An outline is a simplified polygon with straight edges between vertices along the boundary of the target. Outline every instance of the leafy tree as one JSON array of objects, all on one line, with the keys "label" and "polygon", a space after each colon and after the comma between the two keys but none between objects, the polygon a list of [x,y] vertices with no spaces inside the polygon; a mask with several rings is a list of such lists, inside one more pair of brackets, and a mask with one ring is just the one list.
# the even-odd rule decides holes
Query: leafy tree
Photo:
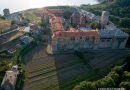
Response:
[{"label": "leafy tree", "polygon": [[119,86],[122,87],[126,88],[130,88],[130,82],[129,81],[127,82],[121,82]]},{"label": "leafy tree", "polygon": [[23,88],[25,77],[25,71],[24,71],[20,72],[20,73],[17,77],[17,79],[15,87],[16,90],[23,90]]},{"label": "leafy tree", "polygon": [[101,29],[101,24],[99,23],[93,23],[89,25],[92,27],[90,28],[95,29]]},{"label": "leafy tree", "polygon": [[126,71],[125,71],[123,75],[124,79],[127,79],[125,80],[130,81],[130,72]]},{"label": "leafy tree", "polygon": [[5,74],[5,71],[9,69],[9,63],[11,62],[7,61],[1,61],[0,64],[0,83],[1,83]]},{"label": "leafy tree", "polygon": [[0,19],[6,20],[5,19],[5,17],[0,14]]},{"label": "leafy tree", "polygon": [[111,87],[109,88],[113,87],[117,87],[121,86],[119,87],[129,88],[130,86],[130,72],[126,71],[123,73],[123,71],[121,67],[119,66],[115,66],[117,67],[114,67],[108,75],[101,79],[94,82],[86,81],[81,82],[80,84],[76,86],[73,90],[96,90],[98,88],[102,88]]},{"label": "leafy tree", "polygon": [[17,23],[14,21],[15,20],[11,21],[11,25],[15,25]]},{"label": "leafy tree", "polygon": [[116,66],[111,70],[114,71],[119,74],[122,74],[123,73],[123,69],[119,66]]},{"label": "leafy tree", "polygon": [[127,28],[125,27],[130,27],[130,18],[126,17],[124,18],[122,18],[119,23],[120,23],[121,26]]},{"label": "leafy tree", "polygon": [[120,20],[120,19],[114,16],[110,16],[109,19],[114,23],[118,25]]},{"label": "leafy tree", "polygon": [[120,75],[115,72],[111,71],[108,75],[110,77],[115,81],[113,82],[117,82],[119,77],[119,76]]},{"label": "leafy tree", "polygon": [[[105,77],[101,79],[94,82],[86,81],[79,83],[81,84],[77,86],[72,90],[95,90],[100,87],[101,88],[109,87],[113,87],[117,85],[116,84],[117,79],[119,78],[117,73],[113,73],[113,72],[109,74]],[[115,78],[116,80],[114,80]]]}]

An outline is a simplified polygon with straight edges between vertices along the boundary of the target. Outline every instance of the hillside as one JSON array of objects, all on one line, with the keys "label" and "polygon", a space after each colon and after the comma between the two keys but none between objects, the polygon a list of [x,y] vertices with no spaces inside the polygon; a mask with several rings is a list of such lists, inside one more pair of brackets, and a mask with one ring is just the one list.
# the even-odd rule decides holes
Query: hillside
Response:
[{"label": "hillside", "polygon": [[[110,16],[109,19],[116,25],[124,31],[130,35],[130,0],[105,0],[105,1],[99,4],[93,5],[81,5],[80,8],[85,10],[88,11],[92,12],[97,15],[101,16],[101,12],[104,11],[108,11],[110,12]],[[130,47],[130,37],[127,43],[127,47]]]},{"label": "hillside", "polygon": [[39,21],[41,18],[43,12],[43,8],[37,8],[33,9],[30,9],[22,11],[23,14],[25,18],[31,21]]},{"label": "hillside", "polygon": [[[130,0],[109,0],[111,2],[108,2],[108,0],[106,0],[105,1],[99,4],[95,5],[81,5],[80,8],[85,10],[88,11],[92,12],[97,15],[101,15],[101,12],[104,11],[109,11],[110,13],[110,17],[109,19],[116,25],[126,32],[130,34],[130,28],[129,30],[130,26]],[[92,81],[88,80],[85,80],[81,82],[76,86],[75,87],[73,90],[97,90],[94,88],[103,87],[120,87],[129,88],[130,86],[129,80],[126,80],[129,78],[130,72],[127,72],[128,75],[126,75],[128,77],[125,77],[125,73],[126,74],[125,70],[124,70],[120,68],[120,70],[118,67],[118,69],[114,71],[112,68],[112,70],[108,75],[101,79]],[[127,44],[128,47],[130,47],[130,37]],[[118,72],[116,75],[115,71],[119,71]],[[115,79],[115,77],[118,77],[118,79]],[[120,81],[119,79],[120,77]]]},{"label": "hillside", "polygon": [[[80,8],[85,10],[88,11],[92,12],[97,15],[100,15],[101,17],[101,12],[105,10],[110,12],[111,16],[110,14],[110,20],[114,23],[119,27],[123,28],[123,30],[128,30],[129,27],[130,29],[130,0],[98,0],[100,3],[101,1],[101,3],[94,5],[88,5],[82,4],[80,7]],[[44,10],[44,8],[36,8],[35,9],[31,9],[23,11],[21,12],[23,12],[25,17],[30,20],[32,21],[35,20],[39,20],[42,15],[42,14]],[[68,14],[73,13],[71,12],[75,9],[74,8],[73,6],[51,6],[47,7],[44,7],[47,8],[51,9],[51,8],[55,9],[59,8],[57,9],[62,9],[66,12],[64,13],[68,12]]]},{"label": "hillside", "polygon": [[[123,61],[126,56],[128,52],[129,51],[123,50],[116,51],[106,52],[108,51],[100,52],[101,51],[96,52],[80,53],[80,56],[82,56],[82,58],[78,56],[75,54],[63,54],[51,55],[51,56],[46,53],[46,49],[45,46],[41,45],[38,45],[37,47],[32,50],[32,51],[25,55],[24,60],[26,64],[25,69],[27,73],[27,77],[25,81],[24,90],[72,90],[73,87],[79,83],[84,80],[97,80],[105,76],[110,70],[111,65],[115,63],[119,63],[123,62]],[[86,90],[88,89],[84,89],[82,90]],[[119,52],[121,53],[116,53]]]},{"label": "hillside", "polygon": [[0,20],[0,34],[6,30],[6,29],[10,28],[11,24],[11,22],[7,20],[1,19]]},{"label": "hillside", "polygon": [[95,5],[81,5],[80,9],[81,8],[88,11],[92,12],[97,15],[101,15],[101,12],[105,10],[110,12],[111,16],[110,14],[110,20],[114,23],[120,27],[125,28],[129,28],[130,26],[130,0],[111,0],[111,2],[109,2],[107,1],[109,0],[105,1],[99,4]]}]

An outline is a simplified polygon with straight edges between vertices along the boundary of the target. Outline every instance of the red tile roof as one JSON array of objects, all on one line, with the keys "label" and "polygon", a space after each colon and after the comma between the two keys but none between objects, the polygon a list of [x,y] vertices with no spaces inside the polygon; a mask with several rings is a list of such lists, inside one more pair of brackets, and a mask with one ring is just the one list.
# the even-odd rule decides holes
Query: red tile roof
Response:
[{"label": "red tile roof", "polygon": [[64,26],[63,28],[61,17],[52,16],[51,18],[50,16],[50,21],[51,27],[53,31],[63,31],[64,30]]},{"label": "red tile roof", "polygon": [[91,37],[100,38],[99,33],[95,30],[88,30],[84,31],[78,30],[74,28],[71,28],[67,31],[62,31],[54,32],[53,34],[53,38],[63,37],[61,38],[70,37],[68,38],[73,37]]},{"label": "red tile roof", "polygon": [[63,14],[64,11],[61,9],[47,9],[50,13],[55,14]]},{"label": "red tile roof", "polygon": [[65,31],[62,23],[61,17],[52,16],[51,15],[50,20],[51,27],[53,34],[52,38],[62,38],[60,37],[64,38],[69,37],[69,38],[73,37],[77,37],[75,38],[80,37],[87,37],[91,38],[95,37],[97,39],[101,38],[100,37],[99,33],[97,32],[99,31],[93,30],[89,30],[83,31],[73,28],[69,28],[69,30]]}]

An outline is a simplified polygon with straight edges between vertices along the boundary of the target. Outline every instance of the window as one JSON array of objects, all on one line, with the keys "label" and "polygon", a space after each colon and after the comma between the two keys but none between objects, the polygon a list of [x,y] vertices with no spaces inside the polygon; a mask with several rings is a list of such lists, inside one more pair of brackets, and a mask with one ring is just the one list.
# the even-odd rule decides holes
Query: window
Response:
[{"label": "window", "polygon": [[85,41],[86,39],[86,41],[89,40],[89,37],[86,37]]},{"label": "window", "polygon": [[80,39],[82,39],[82,36],[80,36]]},{"label": "window", "polygon": [[110,42],[110,39],[107,39],[107,42]]},{"label": "window", "polygon": [[100,41],[105,42],[105,40],[103,39]]},{"label": "window", "polygon": [[75,37],[71,37],[72,42],[74,39],[75,41]]},{"label": "window", "polygon": [[95,38],[93,35],[93,40],[94,42]]}]

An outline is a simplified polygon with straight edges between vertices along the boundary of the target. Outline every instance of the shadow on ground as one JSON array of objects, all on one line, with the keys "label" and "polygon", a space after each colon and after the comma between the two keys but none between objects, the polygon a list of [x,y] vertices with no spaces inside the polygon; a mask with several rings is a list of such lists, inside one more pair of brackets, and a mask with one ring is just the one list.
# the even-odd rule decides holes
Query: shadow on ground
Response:
[{"label": "shadow on ground", "polygon": [[122,52],[118,53],[113,52],[105,53],[86,53],[81,55],[82,57],[82,58],[74,54],[68,54],[50,55],[46,54],[46,46],[40,45],[36,47],[33,50],[25,56],[24,59],[26,63],[25,67],[27,74],[27,78],[25,82],[24,89],[25,90],[72,90],[73,87],[77,84],[79,84],[79,82],[87,79],[88,80],[93,80],[101,78],[97,73],[98,72],[97,68],[103,68],[113,65],[113,63],[117,62],[118,61],[123,61],[123,60],[126,56],[128,52]]}]

